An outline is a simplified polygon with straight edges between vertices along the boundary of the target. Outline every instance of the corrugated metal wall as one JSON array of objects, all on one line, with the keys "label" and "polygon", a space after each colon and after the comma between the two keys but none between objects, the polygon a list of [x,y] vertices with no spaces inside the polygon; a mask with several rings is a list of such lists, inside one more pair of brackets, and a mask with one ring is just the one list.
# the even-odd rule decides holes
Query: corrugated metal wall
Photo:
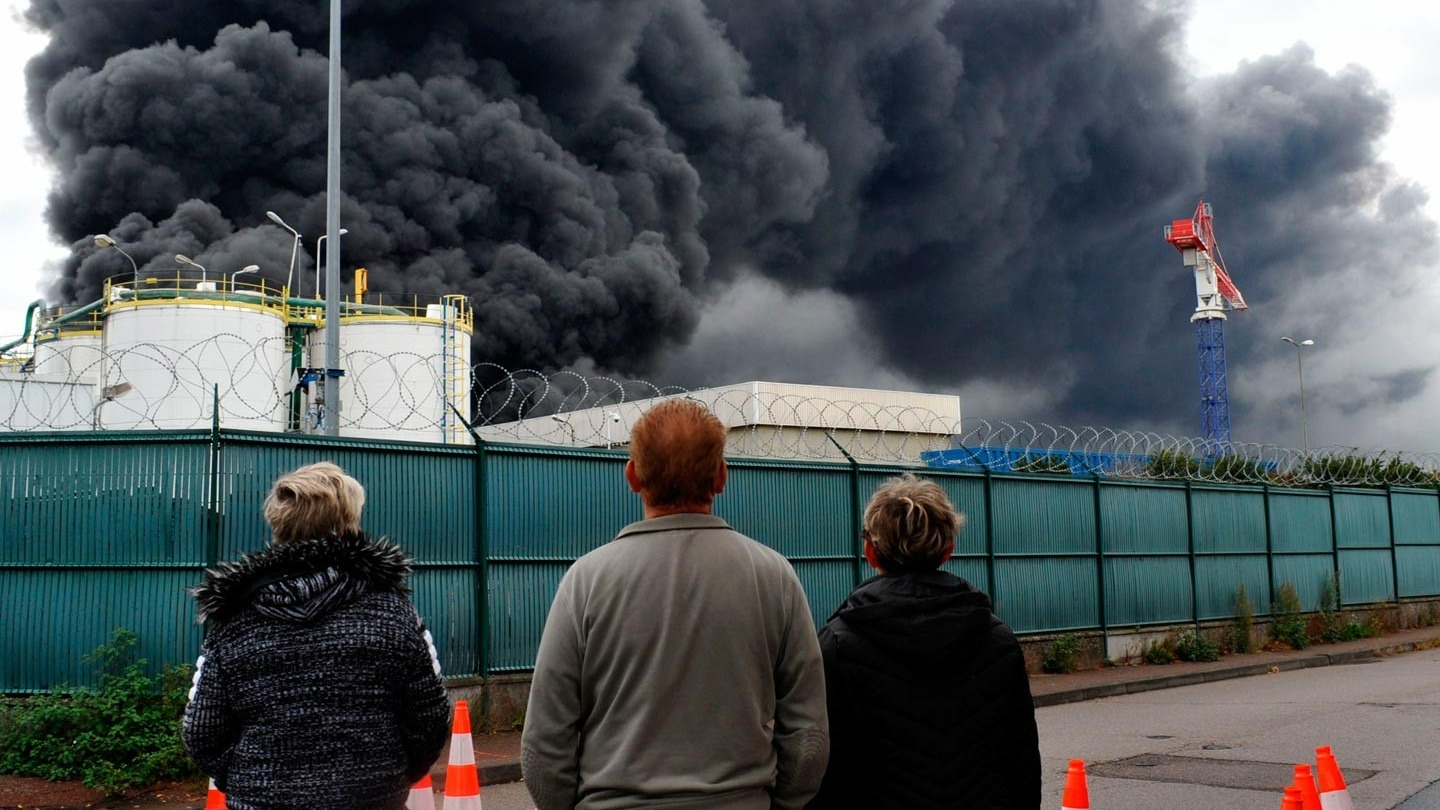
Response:
[{"label": "corrugated metal wall", "polygon": [[[205,565],[259,548],[267,539],[260,508],[269,485],[280,473],[319,459],[334,460],[367,485],[366,529],[393,538],[417,559],[416,603],[435,634],[447,675],[528,669],[555,589],[568,565],[641,516],[638,500],[624,484],[622,451],[492,445],[477,448],[218,432],[0,436],[0,643],[26,654],[0,657],[0,691],[34,690],[91,679],[82,658],[122,625],[139,633],[142,654],[157,662],[191,661],[202,637],[184,588],[198,582]],[[1236,590],[1242,582],[1257,614],[1268,612],[1276,585],[1293,582],[1306,608],[1314,607],[1322,580],[1340,568],[1346,605],[1440,594],[1440,498],[1434,490],[1362,490],[1310,491],[921,470],[944,487],[969,523],[946,567],[991,594],[999,614],[1020,633],[1178,623],[1234,616]],[[736,459],[716,513],[793,561],[820,624],[870,570],[859,556],[859,515],[871,492],[900,468]]]}]

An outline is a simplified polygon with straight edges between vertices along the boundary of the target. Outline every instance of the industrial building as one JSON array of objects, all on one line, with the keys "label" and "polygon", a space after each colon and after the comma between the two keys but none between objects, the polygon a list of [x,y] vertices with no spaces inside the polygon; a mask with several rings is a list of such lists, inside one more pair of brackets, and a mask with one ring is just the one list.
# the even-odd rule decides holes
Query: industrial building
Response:
[{"label": "industrial building", "polygon": [[962,419],[959,396],[828,386],[754,381],[530,417],[480,428],[480,434],[485,440],[587,447],[620,447],[628,443],[630,426],[657,401],[681,396],[709,406],[727,429],[727,455],[745,456],[845,460],[846,453],[858,461],[898,461],[920,464],[921,452],[949,448]]}]

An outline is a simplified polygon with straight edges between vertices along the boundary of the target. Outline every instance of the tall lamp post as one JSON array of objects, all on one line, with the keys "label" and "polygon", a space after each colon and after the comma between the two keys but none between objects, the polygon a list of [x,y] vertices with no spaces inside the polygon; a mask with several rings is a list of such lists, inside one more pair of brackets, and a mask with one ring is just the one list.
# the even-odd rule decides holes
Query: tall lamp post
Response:
[{"label": "tall lamp post", "polygon": [[1295,347],[1297,351],[1297,368],[1299,380],[1300,406],[1302,433],[1304,444],[1304,452],[1307,460],[1310,454],[1308,439],[1308,427],[1306,417],[1303,372],[1303,349],[1316,345],[1312,339],[1308,339],[1298,342],[1287,336],[1281,336],[1283,341]]},{"label": "tall lamp post", "polygon": [[286,287],[288,291],[293,283],[295,267],[301,235],[297,230],[287,224],[278,214],[273,211],[266,211],[267,217],[283,228],[291,232],[293,236],[292,250]]},{"label": "tall lamp post", "polygon": [[114,239],[105,234],[98,234],[93,237],[93,241],[96,247],[100,249],[114,248],[122,255],[129,260],[132,266],[134,280],[133,284],[136,290],[136,294],[138,297],[138,283],[139,279],[138,266],[131,255],[118,245]]}]

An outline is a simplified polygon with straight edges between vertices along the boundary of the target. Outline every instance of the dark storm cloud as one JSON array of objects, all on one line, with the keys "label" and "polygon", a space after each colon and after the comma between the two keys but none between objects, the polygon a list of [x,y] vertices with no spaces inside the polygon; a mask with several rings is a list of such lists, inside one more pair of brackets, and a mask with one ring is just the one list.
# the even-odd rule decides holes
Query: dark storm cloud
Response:
[{"label": "dark storm cloud", "polygon": [[[1327,74],[1302,47],[1244,65],[1235,74],[1198,83],[1182,69],[1184,6],[1135,0],[633,0],[479,4],[445,0],[357,0],[346,4],[345,264],[371,267],[373,289],[470,293],[477,308],[477,360],[548,369],[576,366],[682,375],[665,383],[728,382],[787,357],[790,378],[865,385],[881,377],[949,391],[979,379],[996,390],[1066,385],[1055,401],[1068,421],[1166,421],[1190,431],[1194,407],[1193,282],[1159,232],[1203,195],[1214,202],[1222,244],[1253,309],[1229,327],[1232,366],[1255,354],[1261,326],[1298,281],[1363,273],[1373,283],[1403,286],[1437,242],[1420,190],[1398,182],[1377,156],[1390,102],[1360,70]],[[176,243],[223,264],[244,264],[250,251],[272,279],[288,269],[289,236],[263,219],[272,208],[313,239],[323,229],[325,1],[33,0],[30,17],[53,41],[30,66],[31,117],[62,174],[49,211],[57,235],[82,247],[97,230],[135,238],[161,262]],[[696,328],[707,300],[714,318],[735,318],[734,303],[769,295],[765,310],[816,323],[823,337],[774,350],[786,329]],[[119,257],[78,250],[56,289],[73,300],[91,295]],[[863,349],[826,368],[827,345],[863,331]],[[675,348],[693,335],[703,343],[678,356],[706,361],[674,363]],[[1316,304],[1315,317],[1343,317],[1340,301]],[[1400,398],[1414,386],[1378,386]]]}]

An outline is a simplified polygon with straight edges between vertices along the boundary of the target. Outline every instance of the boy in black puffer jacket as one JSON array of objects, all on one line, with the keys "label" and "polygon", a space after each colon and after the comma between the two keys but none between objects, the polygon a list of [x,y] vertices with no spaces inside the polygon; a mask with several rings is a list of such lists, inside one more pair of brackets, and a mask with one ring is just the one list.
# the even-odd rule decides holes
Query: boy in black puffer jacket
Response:
[{"label": "boy in black puffer jacket", "polygon": [[197,668],[184,723],[184,741],[196,763],[216,781],[232,810],[313,810],[398,809],[404,806],[410,785],[428,771],[445,742],[449,707],[434,647],[409,599],[409,561],[396,545],[358,533],[364,489],[332,463],[308,465],[278,480],[265,504],[265,516],[275,534],[275,544],[236,563],[222,564],[195,590],[199,619],[212,623]]},{"label": "boy in black puffer jacket", "polygon": [[961,578],[937,569],[951,556],[962,521],[939,486],[909,474],[886,482],[873,496],[864,514],[865,556],[879,573],[856,588],[819,633],[826,675],[831,741],[830,763],[820,792],[809,808],[1032,810],[1040,807],[1041,780],[1037,730],[1023,655],[1011,630],[992,614],[989,598]]}]

